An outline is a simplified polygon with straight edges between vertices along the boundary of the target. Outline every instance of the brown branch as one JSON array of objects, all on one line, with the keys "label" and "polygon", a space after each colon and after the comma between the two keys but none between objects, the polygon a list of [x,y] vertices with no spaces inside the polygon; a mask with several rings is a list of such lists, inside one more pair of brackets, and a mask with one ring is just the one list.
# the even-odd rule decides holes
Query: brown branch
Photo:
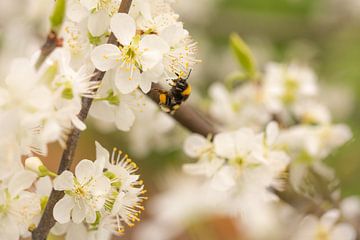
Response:
[{"label": "brown branch", "polygon": [[[207,116],[199,110],[194,108],[187,104],[183,104],[173,115],[169,114],[171,116],[180,124],[191,132],[200,134],[206,137],[210,135],[215,135],[218,131],[215,125],[211,122]],[[159,104],[159,91],[164,89],[158,84],[153,84],[151,91],[146,95],[149,97],[157,104]]]},{"label": "brown branch", "polygon": [[[50,196],[43,214],[39,224],[37,228],[32,232],[32,240],[46,240],[50,230],[56,222],[53,216],[53,209],[55,205],[65,194],[61,191],[52,190]],[[68,139],[66,143],[66,148],[63,153],[58,171],[57,173],[60,174],[64,171],[69,169],[72,163],[77,144],[80,134],[80,130],[73,128],[68,136]],[[78,116],[80,120],[84,121],[86,119],[92,103],[92,99],[83,97],[82,100],[82,108]],[[133,0],[123,0],[119,8],[119,13],[128,13]],[[96,69],[93,76],[90,81],[101,82],[105,74],[106,73]],[[116,45],[118,44],[115,36],[111,34],[107,43]],[[47,56],[51,53],[50,49],[54,50],[56,48],[49,48],[49,51],[45,51],[43,56]],[[41,60],[39,58],[39,62],[44,62],[45,59]]]},{"label": "brown branch", "polygon": [[41,52],[35,65],[36,70],[37,68],[38,70],[47,58],[56,48],[57,47],[62,45],[62,39],[59,39],[56,32],[52,31],[50,31],[45,42],[41,48]]}]

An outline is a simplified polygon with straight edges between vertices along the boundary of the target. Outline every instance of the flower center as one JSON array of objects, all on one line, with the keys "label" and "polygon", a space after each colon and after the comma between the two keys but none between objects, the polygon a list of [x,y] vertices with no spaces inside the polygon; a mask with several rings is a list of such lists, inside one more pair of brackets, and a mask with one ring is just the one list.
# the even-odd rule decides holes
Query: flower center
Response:
[{"label": "flower center", "polygon": [[283,94],[282,99],[285,102],[283,103],[289,104],[293,103],[295,100],[295,96],[297,91],[299,87],[299,85],[297,81],[293,79],[289,78],[287,80],[286,78],[284,85],[285,89],[285,93]]},{"label": "flower center", "polygon": [[317,232],[315,236],[315,240],[330,240],[330,238],[329,234],[327,230],[320,226],[317,231]]}]

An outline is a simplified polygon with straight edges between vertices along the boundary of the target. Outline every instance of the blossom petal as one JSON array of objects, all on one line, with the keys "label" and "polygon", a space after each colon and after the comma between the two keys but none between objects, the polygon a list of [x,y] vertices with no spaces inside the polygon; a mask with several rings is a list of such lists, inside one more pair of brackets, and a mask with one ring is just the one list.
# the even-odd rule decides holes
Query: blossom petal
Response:
[{"label": "blossom petal", "polygon": [[9,183],[8,189],[11,196],[15,197],[16,196],[22,191],[30,187],[36,179],[37,178],[37,174],[33,172],[26,170],[25,170],[15,174],[11,179]]},{"label": "blossom petal", "polygon": [[68,171],[65,171],[57,177],[55,178],[54,183],[54,189],[59,191],[70,190],[74,188],[74,176],[72,172]]},{"label": "blossom petal", "polygon": [[98,142],[97,141],[95,142],[96,148],[96,157],[97,161],[99,159],[105,159],[107,162],[110,158],[110,155],[108,151]]},{"label": "blossom petal", "polygon": [[107,71],[115,67],[117,64],[120,58],[121,52],[118,47],[112,44],[105,44],[98,46],[92,51],[91,55],[91,59],[95,67],[101,71]]},{"label": "blossom petal", "polygon": [[151,78],[144,78],[140,81],[139,85],[140,89],[145,93],[147,93],[151,90],[152,82],[153,82]]},{"label": "blossom petal", "polygon": [[112,31],[118,40],[122,45],[129,45],[131,42],[136,33],[136,24],[134,20],[130,15],[123,13],[116,13],[111,19],[110,26]]},{"label": "blossom petal", "polygon": [[328,229],[332,228],[335,224],[338,219],[339,219],[340,215],[340,214],[339,210],[335,209],[333,209],[328,211],[321,217],[321,219],[320,220],[322,225],[326,227]]},{"label": "blossom petal", "polygon": [[110,19],[106,11],[104,10],[102,10],[90,15],[88,21],[88,29],[92,36],[100,36],[107,32],[110,24]]},{"label": "blossom petal", "polygon": [[212,180],[211,184],[213,188],[219,191],[226,191],[228,190],[236,184],[235,180],[236,174],[235,169],[229,166],[225,166],[217,172],[214,176],[213,180]]},{"label": "blossom petal", "polygon": [[174,24],[167,27],[160,33],[160,37],[166,41],[170,46],[174,46],[187,36],[188,36],[188,32],[185,30],[184,30],[182,25],[176,24]]},{"label": "blossom petal", "polygon": [[81,184],[86,182],[94,176],[96,170],[93,162],[89,160],[83,160],[79,162],[75,169],[75,175],[78,180]]},{"label": "blossom petal", "polygon": [[76,224],[72,223],[69,227],[69,228],[65,237],[65,240],[85,240],[89,239],[88,236],[89,234],[84,224]]},{"label": "blossom petal", "polygon": [[184,144],[184,150],[187,155],[193,158],[199,157],[203,152],[202,151],[207,148],[211,146],[211,144],[206,138],[201,135],[197,134],[193,134],[187,138]]},{"label": "blossom petal", "polygon": [[349,224],[343,223],[339,223],[341,224],[336,225],[331,234],[331,240],[336,240],[340,239],[345,240],[355,240],[356,238],[356,232],[354,228]]},{"label": "blossom petal", "polygon": [[166,44],[167,43],[157,36],[153,35],[147,35],[141,40],[139,48],[143,51],[142,59],[141,62],[143,70],[146,71],[152,68],[158,64],[162,59],[163,55],[164,54],[169,51],[169,46]]},{"label": "blossom petal", "polygon": [[279,134],[279,127],[277,123],[275,122],[271,122],[267,125],[266,130],[266,140],[268,145],[270,145],[274,144]]},{"label": "blossom petal", "polygon": [[88,14],[88,10],[81,5],[78,0],[71,0],[67,2],[66,10],[67,8],[66,14],[67,16],[70,20],[78,23],[85,18]]},{"label": "blossom petal", "polygon": [[68,196],[64,196],[61,200],[58,201],[54,207],[53,212],[54,219],[61,224],[64,224],[70,221],[70,214],[75,205],[76,207],[75,203],[72,198]]},{"label": "blossom petal", "polygon": [[35,185],[36,185],[36,193],[42,196],[49,196],[51,192],[52,188],[52,182],[50,178],[51,177],[45,176],[47,177],[43,177],[38,180]]},{"label": "blossom petal", "polygon": [[118,129],[124,131],[129,131],[133,124],[135,120],[135,116],[133,112],[126,104],[122,103],[121,103],[118,108],[116,112],[116,116],[115,123]]},{"label": "blossom petal", "polygon": [[86,215],[84,203],[81,201],[73,207],[71,214],[73,222],[78,224],[82,222],[85,218],[85,214]]},{"label": "blossom petal", "polygon": [[131,72],[125,69],[119,68],[118,68],[116,73],[115,82],[116,87],[120,92],[124,94],[128,94],[135,90],[138,86],[141,79],[141,75],[139,71],[140,70],[134,69],[132,76],[131,77]]},{"label": "blossom petal", "polygon": [[103,176],[102,176],[98,178],[94,181],[94,183],[91,187],[91,192],[96,196],[103,195],[109,192],[111,187],[111,185],[110,181],[107,177]]}]

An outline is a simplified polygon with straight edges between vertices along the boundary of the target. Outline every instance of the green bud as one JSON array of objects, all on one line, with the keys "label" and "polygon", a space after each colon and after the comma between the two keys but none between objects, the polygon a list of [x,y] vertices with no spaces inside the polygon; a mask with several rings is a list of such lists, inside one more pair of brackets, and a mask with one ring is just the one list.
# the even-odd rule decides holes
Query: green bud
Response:
[{"label": "green bud", "polygon": [[234,33],[230,35],[230,45],[237,60],[240,65],[245,72],[248,78],[253,79],[255,78],[257,73],[257,69],[254,56],[253,55],[249,47],[248,46],[241,38],[238,34]]},{"label": "green bud", "polygon": [[63,22],[65,16],[66,4],[66,0],[56,0],[54,8],[51,16],[50,17],[51,29],[56,32],[59,30]]}]

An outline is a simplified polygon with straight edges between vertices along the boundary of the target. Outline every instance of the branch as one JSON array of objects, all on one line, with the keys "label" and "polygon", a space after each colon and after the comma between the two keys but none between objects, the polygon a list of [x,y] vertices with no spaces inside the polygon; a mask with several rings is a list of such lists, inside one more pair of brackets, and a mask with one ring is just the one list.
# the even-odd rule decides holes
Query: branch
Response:
[{"label": "branch", "polygon": [[56,32],[52,31],[50,31],[45,42],[41,48],[41,51],[35,66],[36,69],[39,69],[46,59],[56,48],[57,47],[62,45],[62,39],[59,39]]},{"label": "branch", "polygon": [[[55,224],[56,222],[53,216],[53,209],[55,205],[65,194],[61,191],[52,190],[50,196],[43,214],[39,224],[37,228],[32,232],[32,240],[46,240],[50,230]],[[73,128],[68,136],[68,139],[66,143],[66,147],[63,153],[58,171],[56,173],[60,174],[64,171],[69,169],[72,163],[77,144],[80,134],[80,130]],[[78,116],[81,121],[83,121],[86,119],[92,103],[92,99],[83,97],[82,100],[82,108]],[[38,63],[42,64],[46,58],[55,48],[50,43],[49,48],[45,47],[42,48],[42,53],[39,59]],[[119,8],[119,13],[128,13],[133,0],[122,0],[121,4]],[[90,81],[101,82],[105,74],[106,73],[96,69],[93,76]],[[116,45],[118,44],[115,36],[111,34],[107,43]]]},{"label": "branch", "polygon": [[[206,137],[210,135],[214,135],[218,133],[218,129],[216,127],[209,119],[204,113],[190,106],[191,105],[184,104],[173,114],[168,114],[171,116],[179,123],[184,127],[190,131],[190,132],[197,133]],[[146,95],[150,98],[157,104],[159,104],[159,91],[164,89],[158,84],[153,84],[151,91]]]}]

